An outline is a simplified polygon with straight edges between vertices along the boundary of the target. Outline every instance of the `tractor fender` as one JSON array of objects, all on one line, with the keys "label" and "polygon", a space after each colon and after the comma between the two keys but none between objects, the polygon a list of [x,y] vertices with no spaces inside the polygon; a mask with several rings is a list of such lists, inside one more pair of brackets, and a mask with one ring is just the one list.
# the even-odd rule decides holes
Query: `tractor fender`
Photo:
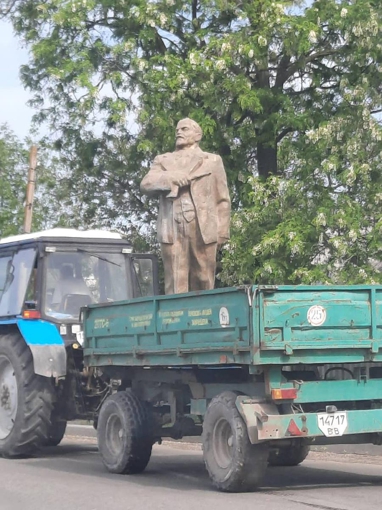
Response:
[{"label": "tractor fender", "polygon": [[62,338],[56,326],[52,323],[39,319],[27,320],[20,318],[10,321],[1,321],[2,324],[6,323],[8,324],[12,323],[16,324],[24,340],[29,347],[32,354],[34,366],[34,372],[40,376],[57,378],[66,376],[67,357],[64,340]]}]

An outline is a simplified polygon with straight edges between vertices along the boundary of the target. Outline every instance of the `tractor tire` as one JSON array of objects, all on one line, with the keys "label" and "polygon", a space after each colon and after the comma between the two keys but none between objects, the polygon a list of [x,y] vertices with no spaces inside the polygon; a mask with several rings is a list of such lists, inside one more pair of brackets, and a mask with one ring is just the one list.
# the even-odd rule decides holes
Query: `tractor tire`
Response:
[{"label": "tractor tire", "polygon": [[250,492],[256,490],[260,485],[267,468],[268,450],[267,444],[251,444],[245,424],[236,407],[237,393],[227,391],[213,398],[208,407],[204,418],[202,440],[204,461],[212,483],[218,489],[225,492]]},{"label": "tractor tire", "polygon": [[97,427],[98,447],[104,464],[109,472],[120,474],[137,474],[143,472],[147,465],[151,456],[153,441],[151,429],[151,416],[149,407],[130,390],[126,390],[112,395],[107,398],[102,406],[99,414]]},{"label": "tractor tire", "polygon": [[268,464],[271,466],[290,466],[288,467],[296,466],[303,462],[309,454],[310,450],[310,446],[302,443],[298,443],[288,448],[281,448],[269,451]]},{"label": "tractor tire", "polygon": [[16,332],[0,336],[0,455],[10,458],[30,455],[46,443],[48,436],[54,396],[53,387],[50,380],[34,373],[33,359],[30,350],[21,335]]},{"label": "tractor tire", "polygon": [[51,423],[48,434],[48,439],[46,443],[46,446],[58,446],[61,442],[65,434],[66,429],[67,425],[67,421],[65,420],[52,420]]}]

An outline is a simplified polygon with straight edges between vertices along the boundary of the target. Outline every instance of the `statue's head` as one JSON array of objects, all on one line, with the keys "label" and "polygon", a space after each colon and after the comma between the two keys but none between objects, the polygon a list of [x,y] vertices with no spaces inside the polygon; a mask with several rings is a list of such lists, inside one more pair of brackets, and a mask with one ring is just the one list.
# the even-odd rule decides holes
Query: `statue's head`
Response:
[{"label": "statue's head", "polygon": [[198,146],[203,134],[200,126],[196,122],[188,118],[186,118],[179,121],[176,128],[176,149],[183,149],[188,148],[194,146]]}]

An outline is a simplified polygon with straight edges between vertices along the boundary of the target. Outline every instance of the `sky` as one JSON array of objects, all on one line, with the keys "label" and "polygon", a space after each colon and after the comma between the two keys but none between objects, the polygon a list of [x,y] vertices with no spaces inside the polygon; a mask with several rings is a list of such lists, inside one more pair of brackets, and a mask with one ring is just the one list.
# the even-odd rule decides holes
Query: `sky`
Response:
[{"label": "sky", "polygon": [[17,136],[22,139],[28,135],[31,125],[31,119],[34,111],[25,104],[32,97],[29,92],[24,90],[19,77],[19,70],[21,65],[27,63],[28,59],[28,52],[22,48],[19,40],[13,35],[12,25],[0,20],[0,124],[7,123]]}]

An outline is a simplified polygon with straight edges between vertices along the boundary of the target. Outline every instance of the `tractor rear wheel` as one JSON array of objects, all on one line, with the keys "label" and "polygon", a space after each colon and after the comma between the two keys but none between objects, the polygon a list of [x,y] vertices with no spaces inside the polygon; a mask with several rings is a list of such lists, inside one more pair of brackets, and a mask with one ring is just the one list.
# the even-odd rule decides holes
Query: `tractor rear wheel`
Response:
[{"label": "tractor rear wheel", "polygon": [[7,457],[17,457],[31,454],[47,442],[50,424],[50,420],[53,404],[53,387],[50,380],[34,373],[33,359],[30,350],[19,333],[15,332],[0,336],[0,455]]},{"label": "tractor rear wheel", "polygon": [[67,425],[67,420],[57,420],[53,418],[48,432],[48,438],[46,446],[58,446],[61,442],[65,434],[66,429]]}]

